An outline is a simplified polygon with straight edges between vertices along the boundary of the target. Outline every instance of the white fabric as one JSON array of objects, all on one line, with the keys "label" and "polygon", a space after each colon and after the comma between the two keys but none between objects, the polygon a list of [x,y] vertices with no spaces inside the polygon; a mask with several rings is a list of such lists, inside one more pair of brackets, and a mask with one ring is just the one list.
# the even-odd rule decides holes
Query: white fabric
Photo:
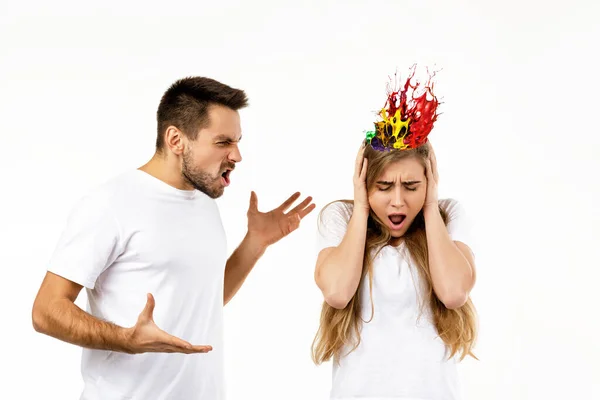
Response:
[{"label": "white fabric", "polygon": [[214,346],[209,354],[190,354],[149,353],[130,355],[125,353],[83,349],[81,370],[85,385],[81,400],[109,400],[194,399],[219,400],[224,398],[223,367],[223,283],[227,252],[226,238],[216,201],[201,192],[179,190],[139,170],[133,170],[112,179],[80,200],[73,210],[48,266],[49,271],[85,286],[88,298],[87,311],[97,317],[125,327],[134,326],[146,303],[146,293],[152,293],[155,299],[154,319],[158,327],[193,344]]},{"label": "white fabric", "polygon": [[[388,400],[392,399],[415,400],[456,400],[461,398],[456,369],[456,357],[448,361],[445,347],[431,321],[431,314],[427,306],[421,308],[421,290],[419,272],[409,264],[404,247],[385,246],[374,260],[374,275],[372,293],[374,312],[372,320],[362,324],[361,342],[358,348],[349,354],[341,357],[340,364],[333,362],[331,399],[342,400]],[[318,226],[317,253],[325,248],[339,246],[344,236],[352,211],[352,204],[334,202],[323,210]],[[448,225],[448,230],[453,240],[470,244],[470,225],[459,202],[448,199],[439,201],[449,212],[451,221]],[[362,287],[362,317],[365,322],[371,320],[372,313],[367,276]],[[346,348],[342,354],[346,354],[350,348]]]}]

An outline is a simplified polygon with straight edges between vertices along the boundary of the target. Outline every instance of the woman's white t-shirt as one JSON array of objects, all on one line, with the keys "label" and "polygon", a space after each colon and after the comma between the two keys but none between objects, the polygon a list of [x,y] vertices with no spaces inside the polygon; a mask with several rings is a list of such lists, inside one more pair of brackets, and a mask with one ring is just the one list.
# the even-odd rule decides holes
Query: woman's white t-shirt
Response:
[{"label": "woman's white t-shirt", "polygon": [[[419,273],[411,265],[403,247],[385,246],[374,259],[372,297],[374,310],[372,314],[368,275],[362,285],[362,319],[368,323],[362,322],[360,346],[348,355],[349,348],[344,350],[338,364],[333,362],[331,399],[342,400],[358,399],[365,400],[401,399],[406,400],[455,400],[461,398],[456,367],[456,356],[449,360],[447,351],[432,322],[428,302],[422,307],[421,287]],[[339,246],[344,236],[352,211],[352,204],[334,202],[325,208],[319,220],[317,248],[318,252],[325,248]],[[447,227],[452,240],[470,244],[470,224],[458,202],[452,199],[440,200],[440,204],[448,210],[450,222]]]}]

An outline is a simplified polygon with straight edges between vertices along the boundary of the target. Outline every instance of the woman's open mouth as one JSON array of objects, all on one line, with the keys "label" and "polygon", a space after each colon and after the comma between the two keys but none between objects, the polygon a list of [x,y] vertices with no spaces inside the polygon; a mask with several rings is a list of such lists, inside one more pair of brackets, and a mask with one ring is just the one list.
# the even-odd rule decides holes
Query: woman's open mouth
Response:
[{"label": "woman's open mouth", "polygon": [[392,230],[401,230],[404,225],[404,223],[406,219],[406,215],[404,214],[399,213],[395,213],[388,216],[390,222],[390,226]]}]

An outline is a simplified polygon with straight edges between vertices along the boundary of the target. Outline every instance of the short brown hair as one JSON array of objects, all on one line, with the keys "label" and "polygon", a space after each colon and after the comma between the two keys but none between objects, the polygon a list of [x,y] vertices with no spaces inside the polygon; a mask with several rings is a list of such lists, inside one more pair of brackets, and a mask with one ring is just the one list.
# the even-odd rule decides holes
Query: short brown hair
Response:
[{"label": "short brown hair", "polygon": [[247,106],[248,102],[247,96],[243,90],[233,88],[210,78],[202,77],[186,77],[175,82],[163,95],[157,111],[157,130],[156,149],[160,151],[164,145],[164,134],[167,128],[173,124],[192,140],[195,140],[199,130],[208,124],[208,109],[210,105],[217,104],[230,108],[236,111]]}]

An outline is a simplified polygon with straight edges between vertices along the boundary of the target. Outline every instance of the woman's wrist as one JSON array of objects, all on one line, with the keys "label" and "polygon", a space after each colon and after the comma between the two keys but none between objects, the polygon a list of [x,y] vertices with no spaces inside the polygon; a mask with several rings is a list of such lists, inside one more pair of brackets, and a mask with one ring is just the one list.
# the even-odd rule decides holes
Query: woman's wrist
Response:
[{"label": "woman's wrist", "polygon": [[438,203],[437,200],[435,203],[426,205],[423,208],[423,213],[424,217],[426,220],[433,217],[441,216]]}]

